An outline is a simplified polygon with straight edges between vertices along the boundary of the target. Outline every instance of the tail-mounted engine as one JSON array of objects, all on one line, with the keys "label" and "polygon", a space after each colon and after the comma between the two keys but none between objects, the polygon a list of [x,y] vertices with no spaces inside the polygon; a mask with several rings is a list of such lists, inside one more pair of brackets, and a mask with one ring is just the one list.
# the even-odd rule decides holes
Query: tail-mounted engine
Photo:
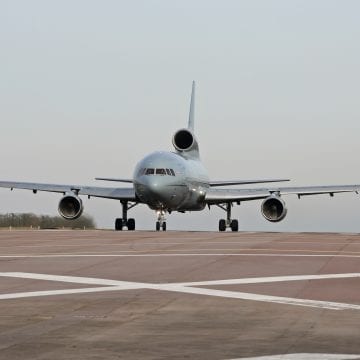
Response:
[{"label": "tail-mounted engine", "polygon": [[264,200],[261,206],[261,212],[265,219],[271,222],[278,222],[284,219],[287,213],[287,209],[285,203],[280,197],[275,195],[270,196]]},{"label": "tail-mounted engine", "polygon": [[83,211],[83,208],[82,201],[78,196],[71,194],[66,194],[60,201],[58,207],[58,211],[60,215],[64,218],[68,220],[72,220],[76,219],[80,217]]},{"label": "tail-mounted engine", "polygon": [[197,156],[198,156],[198,143],[194,135],[191,130],[187,129],[180,129],[174,134],[173,139],[172,141],[174,146],[177,151],[185,155],[184,153],[194,154],[192,155]]}]

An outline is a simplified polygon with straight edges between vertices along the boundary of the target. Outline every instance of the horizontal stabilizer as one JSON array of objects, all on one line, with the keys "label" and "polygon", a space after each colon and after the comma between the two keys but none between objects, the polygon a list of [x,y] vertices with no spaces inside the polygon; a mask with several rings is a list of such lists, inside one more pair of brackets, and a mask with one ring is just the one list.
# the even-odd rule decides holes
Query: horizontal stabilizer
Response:
[{"label": "horizontal stabilizer", "polygon": [[239,180],[219,181],[210,181],[209,185],[213,187],[223,186],[238,185],[258,184],[265,183],[279,182],[283,182],[290,181],[290,179],[264,179],[260,180]]},{"label": "horizontal stabilizer", "polygon": [[103,178],[98,177],[96,178],[95,179],[95,180],[110,181],[115,182],[132,183],[133,183],[133,180],[131,179],[127,179],[111,178]]}]

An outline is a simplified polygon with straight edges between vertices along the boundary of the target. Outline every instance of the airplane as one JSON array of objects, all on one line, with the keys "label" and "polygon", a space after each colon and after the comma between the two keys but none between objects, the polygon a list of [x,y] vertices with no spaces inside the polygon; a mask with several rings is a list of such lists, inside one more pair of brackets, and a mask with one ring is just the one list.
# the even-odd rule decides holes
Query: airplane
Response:
[{"label": "airplane", "polygon": [[128,218],[128,211],[139,204],[144,204],[156,212],[157,218],[155,229],[166,231],[166,215],[174,212],[201,211],[207,207],[217,206],[226,212],[226,219],[220,219],[218,225],[220,233],[229,229],[236,233],[239,229],[238,220],[231,217],[233,204],[239,204],[245,201],[262,200],[261,207],[261,213],[266,220],[276,223],[284,219],[288,213],[282,195],[296,194],[299,199],[303,196],[325,194],[332,196],[336,193],[354,192],[358,193],[360,185],[311,186],[301,187],[230,188],[222,188],[227,186],[282,182],[289,181],[289,179],[233,180],[219,181],[210,180],[209,176],[200,159],[199,145],[194,132],[195,116],[195,82],[193,82],[191,96],[188,127],[179,129],[173,136],[172,141],[175,151],[157,151],[149,154],[139,161],[135,168],[132,178],[109,178],[99,177],[95,180],[132,184],[128,187],[109,187],[53,184],[7,181],[0,181],[0,187],[14,189],[23,189],[32,190],[35,194],[40,191],[63,193],[58,205],[58,212],[63,218],[71,220],[80,217],[84,208],[81,195],[117,200],[122,204],[122,217],[115,220],[115,230],[122,230],[126,228],[130,231],[135,230],[135,218]]}]

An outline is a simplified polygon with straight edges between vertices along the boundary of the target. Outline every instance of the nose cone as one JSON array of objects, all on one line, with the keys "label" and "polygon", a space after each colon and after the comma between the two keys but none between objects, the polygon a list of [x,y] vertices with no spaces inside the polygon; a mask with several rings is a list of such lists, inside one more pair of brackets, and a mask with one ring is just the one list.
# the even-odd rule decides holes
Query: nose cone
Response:
[{"label": "nose cone", "polygon": [[152,176],[144,176],[141,182],[143,186],[145,191],[147,191],[147,192],[155,195],[159,193],[160,192],[161,194],[161,188],[162,188],[160,179],[158,177]]},{"label": "nose cone", "polygon": [[135,183],[135,188],[137,193],[141,200],[156,207],[167,206],[168,202],[171,197],[169,193],[169,188],[165,177],[157,176],[142,176],[141,179],[138,179],[136,185]]}]

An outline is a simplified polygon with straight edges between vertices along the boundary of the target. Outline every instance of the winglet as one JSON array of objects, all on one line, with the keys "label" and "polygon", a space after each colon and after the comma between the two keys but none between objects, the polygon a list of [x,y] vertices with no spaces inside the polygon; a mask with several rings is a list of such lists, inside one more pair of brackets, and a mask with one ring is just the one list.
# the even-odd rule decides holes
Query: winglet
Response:
[{"label": "winglet", "polygon": [[192,84],[192,88],[191,99],[190,108],[188,125],[188,129],[194,132],[194,121],[195,103],[195,81],[193,81]]}]

